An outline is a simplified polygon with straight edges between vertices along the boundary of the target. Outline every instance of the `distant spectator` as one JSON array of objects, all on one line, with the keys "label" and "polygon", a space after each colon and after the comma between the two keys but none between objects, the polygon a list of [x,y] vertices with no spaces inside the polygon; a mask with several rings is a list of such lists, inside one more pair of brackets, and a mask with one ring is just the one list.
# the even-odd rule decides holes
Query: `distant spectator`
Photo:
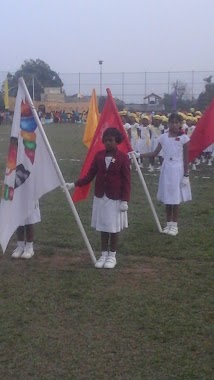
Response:
[{"label": "distant spectator", "polygon": [[5,123],[8,124],[11,122],[10,113],[8,110],[6,111],[5,112]]},{"label": "distant spectator", "polygon": [[79,123],[80,119],[80,116],[78,108],[77,107],[75,112],[74,110],[75,119],[75,123]]},{"label": "distant spectator", "polygon": [[63,110],[61,116],[62,114],[62,122],[65,123],[66,123],[67,119],[67,116],[65,110]]},{"label": "distant spectator", "polygon": [[4,119],[4,117],[1,112],[0,117],[0,125],[1,125]]},{"label": "distant spectator", "polygon": [[54,113],[54,123],[58,123],[60,120],[59,112],[57,111],[55,112]]}]

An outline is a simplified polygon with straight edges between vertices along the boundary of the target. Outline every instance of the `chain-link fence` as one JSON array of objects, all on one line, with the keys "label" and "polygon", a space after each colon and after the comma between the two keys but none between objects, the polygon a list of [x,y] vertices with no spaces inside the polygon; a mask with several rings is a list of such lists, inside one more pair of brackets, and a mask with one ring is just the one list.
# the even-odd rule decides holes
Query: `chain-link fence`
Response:
[{"label": "chain-link fence", "polygon": [[[110,87],[113,96],[122,100],[126,103],[144,103],[144,98],[152,93],[154,93],[162,98],[164,94],[172,94],[175,83],[185,86],[185,93],[184,97],[187,99],[197,99],[199,94],[203,91],[206,83],[204,79],[214,76],[214,71],[181,71],[174,72],[170,71],[166,72],[148,72],[130,73],[126,72],[114,73],[106,73],[101,71],[97,73],[58,73],[64,85],[65,94],[68,95],[81,94],[85,96],[90,96],[93,88],[95,88],[98,96],[101,95],[105,95],[105,89]],[[7,72],[0,72],[0,83],[3,83],[7,75]]]},{"label": "chain-link fence", "polygon": [[109,87],[111,89],[113,96],[122,100],[126,103],[143,103],[145,97],[153,93],[161,97],[165,94],[172,94],[175,83],[185,86],[185,97],[188,99],[197,99],[199,94],[204,90],[205,82],[204,80],[212,75],[214,76],[214,72],[200,71],[167,72],[151,72],[129,73],[125,72],[117,73],[87,73],[65,74],[59,74],[64,84],[64,87],[66,94],[72,94],[79,93],[85,95],[90,95],[93,88],[95,88],[98,95],[105,95],[105,89]]}]

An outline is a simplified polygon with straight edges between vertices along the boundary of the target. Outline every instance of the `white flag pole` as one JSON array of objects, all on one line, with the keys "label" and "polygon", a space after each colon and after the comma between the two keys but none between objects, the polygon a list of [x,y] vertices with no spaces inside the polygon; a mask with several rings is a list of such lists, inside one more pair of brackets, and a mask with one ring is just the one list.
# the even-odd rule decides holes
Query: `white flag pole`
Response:
[{"label": "white flag pole", "polygon": [[143,186],[145,192],[151,209],[156,223],[158,229],[161,234],[163,232],[156,212],[154,206],[149,192],[145,181],[143,176],[136,158],[134,153],[132,152],[130,152],[138,173],[139,175],[140,180]]},{"label": "white flag pole", "polygon": [[52,161],[61,184],[64,187],[65,191],[64,191],[68,202],[73,213],[85,243],[92,260],[95,265],[96,261],[96,258],[86,234],[83,226],[72,199],[68,190],[65,185],[65,181],[57,162],[55,157],[48,140],[38,115],[31,98],[25,83],[24,79],[22,77],[18,80],[21,85],[26,96],[28,102],[41,134],[49,154]]}]

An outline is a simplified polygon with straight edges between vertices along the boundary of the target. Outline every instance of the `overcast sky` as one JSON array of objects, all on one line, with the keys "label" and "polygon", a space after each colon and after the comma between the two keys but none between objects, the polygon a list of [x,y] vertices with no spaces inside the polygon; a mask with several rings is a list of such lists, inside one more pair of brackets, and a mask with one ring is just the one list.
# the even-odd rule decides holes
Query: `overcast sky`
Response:
[{"label": "overcast sky", "polygon": [[122,72],[184,70],[213,70],[214,60],[214,48],[213,44],[214,36],[214,0],[5,0],[1,10],[1,50],[0,71],[16,71],[25,59],[34,59],[39,58],[47,62],[53,70],[61,73],[80,72],[99,72],[98,60],[103,59],[103,72]]}]

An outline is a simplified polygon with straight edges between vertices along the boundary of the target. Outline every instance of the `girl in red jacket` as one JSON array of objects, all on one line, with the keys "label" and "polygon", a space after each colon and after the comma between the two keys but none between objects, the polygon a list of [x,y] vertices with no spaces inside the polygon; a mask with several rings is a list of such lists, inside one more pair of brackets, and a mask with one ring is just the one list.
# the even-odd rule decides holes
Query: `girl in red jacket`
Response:
[{"label": "girl in red jacket", "polygon": [[94,266],[97,268],[114,268],[116,264],[116,254],[119,232],[124,228],[128,228],[128,219],[127,217],[128,203],[130,196],[130,165],[128,156],[117,149],[117,145],[122,142],[122,134],[115,128],[109,128],[104,131],[102,141],[105,146],[105,150],[99,151],[95,156],[91,166],[86,176],[78,180],[74,183],[65,184],[69,190],[77,186],[81,187],[91,182],[96,175],[94,201],[93,199],[92,219],[91,226],[101,233],[101,246],[102,252],[101,256]]}]

